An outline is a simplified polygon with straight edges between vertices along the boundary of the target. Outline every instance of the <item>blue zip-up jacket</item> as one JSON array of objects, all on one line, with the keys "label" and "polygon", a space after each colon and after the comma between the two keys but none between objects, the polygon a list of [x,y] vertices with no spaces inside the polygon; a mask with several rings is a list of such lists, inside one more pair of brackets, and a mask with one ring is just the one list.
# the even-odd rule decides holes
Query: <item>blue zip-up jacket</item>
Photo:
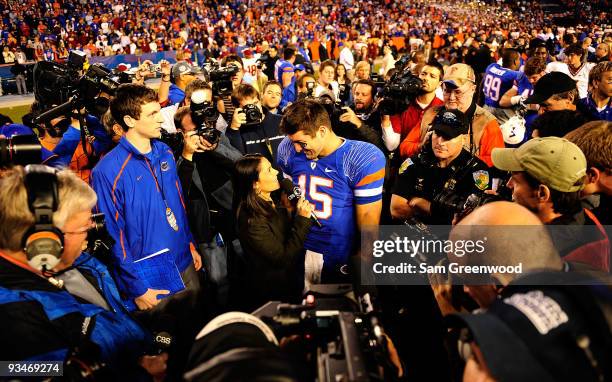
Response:
[{"label": "blue zip-up jacket", "polygon": [[[77,147],[81,142],[81,134],[80,130],[70,126],[63,135],[62,138],[52,152],[59,157],[55,160],[64,167],[68,167],[71,161]],[[86,118],[86,122],[91,133],[95,138],[92,144],[95,154],[100,155],[105,153],[112,146],[112,140],[98,119],[94,116],[88,115]]]},{"label": "blue zip-up jacket", "polygon": [[[161,141],[151,140],[152,150],[146,154],[141,153],[123,136],[117,146],[101,160],[92,172],[92,185],[98,196],[98,210],[106,215],[107,229],[116,242],[112,249],[114,264],[112,269],[119,288],[130,308],[134,308],[133,299],[142,295],[149,289],[167,289],[174,293],[183,289],[179,273],[184,271],[192,261],[190,246],[193,241],[189,228],[182,192],[173,155],[169,147]],[[167,207],[175,217],[177,230],[170,225],[167,215]]]},{"label": "blue zip-up jacket", "polygon": [[29,360],[53,360],[64,361],[70,350],[82,343],[85,339],[94,343],[100,348],[100,357],[112,367],[120,370],[124,367],[135,368],[137,360],[151,344],[151,337],[137,322],[132,319],[122,302],[117,288],[106,267],[96,259],[87,253],[82,253],[75,261],[76,267],[102,296],[109,306],[110,311],[88,302],[54,286],[43,278],[0,257],[0,325],[6,329],[3,336],[7,346],[0,348],[0,359]]},{"label": "blue zip-up jacket", "polygon": [[177,104],[181,103],[184,100],[185,96],[185,92],[180,88],[174,84],[171,84],[169,91],[168,98],[168,105]]}]

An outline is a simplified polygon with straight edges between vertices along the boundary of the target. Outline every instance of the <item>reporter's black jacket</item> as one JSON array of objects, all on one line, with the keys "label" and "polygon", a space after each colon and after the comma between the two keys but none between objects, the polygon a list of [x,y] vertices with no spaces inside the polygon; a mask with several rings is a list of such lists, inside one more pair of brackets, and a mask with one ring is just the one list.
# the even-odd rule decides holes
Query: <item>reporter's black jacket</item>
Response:
[{"label": "reporter's black jacket", "polygon": [[191,231],[197,243],[209,243],[217,232],[221,232],[225,240],[230,240],[234,237],[233,233],[234,221],[232,212],[233,192],[231,177],[235,161],[243,155],[231,145],[227,137],[222,135],[216,150],[194,154],[192,162],[182,157],[177,158],[177,169],[183,192]]},{"label": "reporter's black jacket", "polygon": [[293,301],[300,297],[303,288],[304,270],[304,242],[312,223],[310,219],[297,215],[292,221],[287,210],[279,207],[274,210],[272,217],[258,216],[250,218],[244,210],[240,211],[238,222],[239,229],[238,236],[243,249],[246,269],[246,275],[243,297],[246,304],[245,308],[254,309],[271,300]]}]

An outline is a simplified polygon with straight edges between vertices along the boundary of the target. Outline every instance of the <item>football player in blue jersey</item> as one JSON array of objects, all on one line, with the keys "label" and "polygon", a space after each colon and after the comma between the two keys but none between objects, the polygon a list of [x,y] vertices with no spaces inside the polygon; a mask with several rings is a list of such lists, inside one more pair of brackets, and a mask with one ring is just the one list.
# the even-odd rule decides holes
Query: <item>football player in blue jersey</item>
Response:
[{"label": "football player in blue jersey", "polygon": [[[288,135],[279,145],[277,162],[280,169],[300,187],[304,196],[315,206],[314,214],[321,223],[321,227],[313,226],[305,242],[306,254],[305,266],[306,281],[312,283],[349,281],[349,266],[350,256],[359,252],[356,243],[359,232],[378,226],[382,207],[383,184],[385,172],[385,158],[382,152],[370,143],[348,140],[337,136],[332,129],[330,118],[324,106],[312,100],[304,100],[291,105],[287,110],[281,124],[281,130]],[[362,241],[362,248],[368,244]]]},{"label": "football player in blue jersey", "polygon": [[524,73],[517,70],[520,68],[520,54],[515,49],[504,49],[502,56],[502,65],[495,63],[489,65],[486,70],[482,86],[484,95],[485,108],[497,118],[500,124],[506,121],[515,114],[513,110],[501,106],[499,102],[504,94],[514,85],[522,81],[526,81]]}]

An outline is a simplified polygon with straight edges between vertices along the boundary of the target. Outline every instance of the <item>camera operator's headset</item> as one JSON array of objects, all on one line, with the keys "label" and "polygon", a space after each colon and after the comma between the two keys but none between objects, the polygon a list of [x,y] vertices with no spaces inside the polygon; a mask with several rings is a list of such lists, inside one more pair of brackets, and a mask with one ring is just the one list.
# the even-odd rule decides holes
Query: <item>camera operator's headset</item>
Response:
[{"label": "camera operator's headset", "polygon": [[25,185],[27,192],[29,209],[34,214],[35,220],[34,224],[27,230],[22,239],[22,247],[26,255],[29,265],[33,268],[40,271],[44,274],[51,270],[59,263],[64,247],[64,234],[53,223],[53,213],[58,209],[58,189],[57,170],[44,165],[27,165],[25,169]]}]

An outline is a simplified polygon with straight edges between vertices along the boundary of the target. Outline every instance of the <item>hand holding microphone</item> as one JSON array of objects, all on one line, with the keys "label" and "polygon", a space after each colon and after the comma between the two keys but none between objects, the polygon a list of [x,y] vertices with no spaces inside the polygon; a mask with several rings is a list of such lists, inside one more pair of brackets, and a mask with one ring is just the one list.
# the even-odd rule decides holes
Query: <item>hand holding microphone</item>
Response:
[{"label": "hand holding microphone", "polygon": [[294,185],[292,181],[288,179],[281,179],[280,185],[283,191],[287,194],[288,200],[296,204],[298,215],[310,218],[318,227],[323,227],[319,221],[313,211],[314,209],[312,205],[303,197],[300,189],[298,186]]}]

